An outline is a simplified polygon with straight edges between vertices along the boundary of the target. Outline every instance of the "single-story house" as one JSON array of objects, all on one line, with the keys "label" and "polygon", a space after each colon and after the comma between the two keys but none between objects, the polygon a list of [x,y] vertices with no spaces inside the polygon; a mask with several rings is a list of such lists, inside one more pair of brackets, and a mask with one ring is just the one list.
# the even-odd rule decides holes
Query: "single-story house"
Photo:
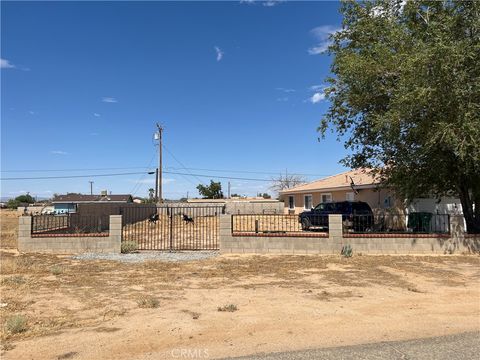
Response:
[{"label": "single-story house", "polygon": [[461,204],[459,199],[453,198],[443,198],[439,200],[432,198],[423,198],[415,199],[405,208],[404,201],[395,197],[394,192],[388,189],[380,188],[378,179],[372,173],[370,169],[359,169],[348,171],[335,175],[297,186],[280,192],[280,197],[284,202],[284,213],[290,213],[297,214],[310,209],[320,203],[334,201],[362,201],[368,203],[373,211],[383,211],[388,210],[414,212],[420,211],[441,214],[462,214]]},{"label": "single-story house", "polygon": [[133,199],[131,195],[127,194],[109,195],[106,194],[98,195],[68,194],[66,195],[59,195],[55,197],[52,201],[54,208],[54,212],[58,214],[61,213],[72,213],[77,211],[78,204],[119,204],[132,203]]}]

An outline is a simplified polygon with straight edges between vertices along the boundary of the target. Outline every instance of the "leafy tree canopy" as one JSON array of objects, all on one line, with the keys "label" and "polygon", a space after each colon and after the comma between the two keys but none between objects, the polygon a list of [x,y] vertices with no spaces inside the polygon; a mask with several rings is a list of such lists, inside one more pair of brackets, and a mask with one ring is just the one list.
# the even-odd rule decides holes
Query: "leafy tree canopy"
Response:
[{"label": "leafy tree canopy", "polygon": [[15,199],[11,199],[7,202],[6,206],[11,209],[15,209],[22,205],[23,204],[28,204],[35,203],[35,199],[30,195],[28,194],[24,194],[26,195],[21,195],[16,197]]},{"label": "leafy tree canopy", "polygon": [[346,138],[345,146],[353,152],[342,162],[354,168],[369,167],[374,169],[386,185],[394,188],[400,195],[409,200],[422,195],[456,195],[460,197],[468,231],[480,233],[480,1],[409,1],[375,0],[364,2],[347,1],[342,4],[343,28],[332,36],[332,43],[328,51],[333,57],[331,68],[333,75],[327,79],[328,85],[325,92],[331,104],[318,129],[324,137],[329,127],[334,128],[340,138]]},{"label": "leafy tree canopy", "polygon": [[221,184],[220,182],[215,182],[211,180],[209,185],[198,184],[197,188],[199,193],[203,198],[212,199],[221,199],[223,198],[223,194]]}]

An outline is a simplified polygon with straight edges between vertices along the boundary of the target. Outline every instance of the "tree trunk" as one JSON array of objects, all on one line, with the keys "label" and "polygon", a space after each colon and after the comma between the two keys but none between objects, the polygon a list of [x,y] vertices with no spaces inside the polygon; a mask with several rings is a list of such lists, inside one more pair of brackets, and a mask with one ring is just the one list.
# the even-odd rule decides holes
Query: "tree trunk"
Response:
[{"label": "tree trunk", "polygon": [[476,189],[471,189],[466,183],[462,183],[459,188],[459,195],[466,224],[468,233],[476,234],[480,234],[480,194],[477,193]]}]

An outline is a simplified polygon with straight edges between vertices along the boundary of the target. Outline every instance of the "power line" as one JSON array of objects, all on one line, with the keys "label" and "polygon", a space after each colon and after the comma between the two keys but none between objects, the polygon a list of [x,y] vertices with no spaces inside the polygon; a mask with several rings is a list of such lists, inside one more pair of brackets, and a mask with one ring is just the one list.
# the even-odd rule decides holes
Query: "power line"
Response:
[{"label": "power line", "polygon": [[199,177],[216,178],[227,179],[236,180],[257,181],[261,181],[270,182],[273,180],[269,179],[249,178],[237,177],[221,176],[209,174],[198,174],[182,173],[174,172],[164,171],[164,173],[174,174],[181,175],[192,176]]},{"label": "power line", "polygon": [[[185,167],[164,145],[164,149],[183,167],[178,168],[176,167],[164,167],[167,169],[171,169],[176,170],[180,169],[189,170],[193,170],[213,172],[254,174],[275,175],[282,174],[284,170],[275,172],[275,171],[266,172],[264,171],[239,170],[217,169]],[[139,166],[137,167],[125,167],[103,168],[64,169],[48,169],[40,170],[42,169],[22,170],[0,170],[0,172],[7,173],[35,172],[55,172],[78,171],[93,171],[116,170],[143,169],[145,169],[145,166]],[[315,174],[309,173],[289,172],[290,176],[291,175],[316,176],[321,177],[331,176],[333,174]],[[149,164],[148,169],[151,168]]]},{"label": "power line", "polygon": [[75,171],[93,171],[114,170],[118,170],[139,169],[143,169],[146,167],[144,166],[139,166],[137,167],[122,167],[102,168],[98,168],[68,169],[39,169],[23,170],[25,169],[19,170],[1,170],[0,172],[11,172],[15,173],[26,172],[54,172]]},{"label": "power line", "polygon": [[101,174],[79,175],[56,176],[32,177],[16,177],[4,178],[0,178],[1,181],[14,180],[33,180],[54,179],[76,178],[97,177],[122,176],[127,175],[129,175],[146,174],[143,172],[130,172],[126,173],[121,173]]},{"label": "power line", "polygon": [[[186,167],[185,166],[181,161],[177,159],[173,153],[164,145],[163,146],[163,147],[175,161],[179,163],[182,167],[184,169],[188,172],[188,168]],[[197,178],[203,185],[205,185],[203,181],[201,179]],[[189,179],[184,177],[186,179],[194,185]]]},{"label": "power line", "polygon": [[[218,169],[196,168],[183,168],[186,169],[191,170],[208,171],[212,171],[228,173],[242,173],[249,174],[247,173],[254,174],[277,175],[284,173],[284,170],[275,172],[250,171],[248,170],[236,170]],[[330,176],[333,174],[320,174],[304,173],[290,172],[289,170],[288,174],[293,175],[313,176],[324,177]],[[172,167],[168,167],[166,168],[173,169],[180,169],[178,168]]]},{"label": "power line", "polygon": [[[139,179],[132,189],[131,194],[134,195],[140,190],[141,184],[144,179],[148,173],[144,173]],[[148,164],[148,166],[144,168],[146,172],[150,168],[153,161],[155,157],[156,153],[155,150]]]},{"label": "power line", "polygon": [[[120,173],[100,174],[78,175],[54,176],[30,177],[18,177],[0,178],[1,181],[16,180],[33,180],[56,179],[76,178],[95,177],[100,177],[123,176],[128,175],[147,174],[144,172],[128,172],[126,173]],[[214,178],[229,179],[234,180],[257,181],[271,182],[271,179],[252,178],[236,177],[222,176],[211,174],[202,174],[182,173],[178,172],[164,171],[164,173],[187,176],[199,177]]]}]

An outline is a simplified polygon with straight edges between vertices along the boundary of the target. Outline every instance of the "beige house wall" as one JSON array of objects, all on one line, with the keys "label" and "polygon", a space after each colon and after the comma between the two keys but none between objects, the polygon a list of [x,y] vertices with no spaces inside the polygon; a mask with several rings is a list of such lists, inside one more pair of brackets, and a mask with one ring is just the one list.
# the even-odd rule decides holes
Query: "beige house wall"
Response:
[{"label": "beige house wall", "polygon": [[[354,194],[354,201],[362,201],[368,203],[373,210],[378,209],[385,209],[398,210],[402,208],[401,203],[397,200],[395,198],[392,192],[384,189],[367,188],[369,189],[359,189],[358,194]],[[322,194],[331,194],[332,198],[332,201],[345,201],[347,194],[353,192],[351,189],[348,190],[345,189],[341,190],[334,190],[316,191],[293,194],[295,201],[295,215],[310,209],[305,209],[305,203],[304,199],[305,195],[312,195],[312,203],[314,207],[320,203]],[[289,213],[289,195],[285,194],[281,198],[284,202],[284,213]],[[390,196],[390,206],[385,202]]]}]

